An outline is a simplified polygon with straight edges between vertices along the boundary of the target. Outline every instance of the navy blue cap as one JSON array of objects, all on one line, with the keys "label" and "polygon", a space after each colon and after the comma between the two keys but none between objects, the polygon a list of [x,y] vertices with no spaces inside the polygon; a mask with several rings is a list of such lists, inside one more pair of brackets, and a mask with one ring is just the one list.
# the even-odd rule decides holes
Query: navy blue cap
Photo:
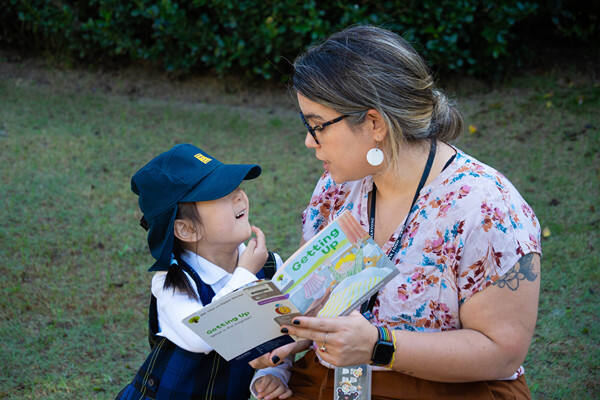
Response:
[{"label": "navy blue cap", "polygon": [[149,271],[168,270],[173,249],[174,237],[173,229],[178,203],[185,202],[210,201],[224,197],[237,188],[243,180],[257,178],[261,172],[261,166],[254,164],[224,164],[201,149],[190,144],[180,144],[154,158],[134,174],[131,180],[131,190],[139,196],[138,203],[148,225],[148,242],[151,253],[156,260]]}]

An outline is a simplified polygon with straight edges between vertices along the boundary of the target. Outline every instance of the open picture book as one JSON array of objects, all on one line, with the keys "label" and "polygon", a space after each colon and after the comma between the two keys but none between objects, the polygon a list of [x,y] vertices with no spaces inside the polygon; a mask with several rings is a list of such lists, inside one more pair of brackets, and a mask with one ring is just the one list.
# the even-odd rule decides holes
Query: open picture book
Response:
[{"label": "open picture book", "polygon": [[227,295],[184,318],[183,323],[190,328],[225,359],[249,361],[294,340],[291,336],[280,334],[281,325],[289,325],[294,317],[302,315],[308,316],[331,317],[346,315],[358,308],[398,273],[396,267],[350,213],[345,211],[293,254],[275,273],[272,280],[260,280],[247,285]]}]

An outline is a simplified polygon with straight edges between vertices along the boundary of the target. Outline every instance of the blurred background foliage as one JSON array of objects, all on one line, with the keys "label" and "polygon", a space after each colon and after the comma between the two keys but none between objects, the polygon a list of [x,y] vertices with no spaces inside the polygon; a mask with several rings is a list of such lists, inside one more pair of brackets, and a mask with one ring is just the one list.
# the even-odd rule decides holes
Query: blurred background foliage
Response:
[{"label": "blurred background foliage", "polygon": [[366,23],[385,27],[402,35],[441,73],[457,73],[494,79],[516,68],[533,64],[547,43],[562,44],[564,48],[587,48],[597,58],[597,42],[600,37],[599,2],[568,0],[491,1],[477,0],[331,1],[327,2],[286,0],[199,0],[187,1],[165,0],[0,0],[0,46],[41,54],[64,62],[107,65],[143,61],[177,75],[201,72],[215,72],[220,75],[235,74],[267,80],[287,79],[293,59],[308,46],[322,40],[332,33],[353,24]]}]

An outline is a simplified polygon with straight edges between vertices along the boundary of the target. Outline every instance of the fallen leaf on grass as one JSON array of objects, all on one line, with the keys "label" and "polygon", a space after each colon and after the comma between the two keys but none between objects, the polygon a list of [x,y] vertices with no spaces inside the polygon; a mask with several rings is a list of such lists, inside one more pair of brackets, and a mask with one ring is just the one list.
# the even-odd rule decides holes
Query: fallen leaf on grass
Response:
[{"label": "fallen leaf on grass", "polygon": [[553,106],[553,105],[552,101],[547,101],[546,104],[546,108],[552,108]]},{"label": "fallen leaf on grass", "polygon": [[542,237],[547,238],[551,236],[551,232],[549,228],[548,227],[544,227],[546,228],[543,228],[542,233]]},{"label": "fallen leaf on grass", "polygon": [[477,132],[477,128],[476,126],[471,124],[471,125],[468,126],[469,133],[472,134],[476,133]]}]

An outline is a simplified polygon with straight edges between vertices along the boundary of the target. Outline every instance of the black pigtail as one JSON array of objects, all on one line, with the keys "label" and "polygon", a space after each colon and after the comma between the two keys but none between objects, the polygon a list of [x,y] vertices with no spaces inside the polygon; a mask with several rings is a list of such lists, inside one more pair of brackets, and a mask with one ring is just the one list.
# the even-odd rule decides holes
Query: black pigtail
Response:
[{"label": "black pigtail", "polygon": [[[199,297],[192,285],[188,277],[180,265],[179,265],[177,260],[185,250],[181,241],[175,236],[173,246],[173,253],[171,257],[170,266],[167,273],[164,284],[164,289],[172,288],[186,294],[191,298],[199,302]],[[185,219],[191,221],[196,225],[200,225],[200,217],[197,210],[196,203],[192,202],[186,202],[182,203],[178,203],[176,218],[179,219]]]},{"label": "black pigtail", "polygon": [[186,294],[191,298],[195,300],[199,300],[198,296],[194,290],[187,276],[175,258],[171,258],[171,264],[167,273],[164,284],[164,289],[173,288],[173,291],[178,290]]}]

